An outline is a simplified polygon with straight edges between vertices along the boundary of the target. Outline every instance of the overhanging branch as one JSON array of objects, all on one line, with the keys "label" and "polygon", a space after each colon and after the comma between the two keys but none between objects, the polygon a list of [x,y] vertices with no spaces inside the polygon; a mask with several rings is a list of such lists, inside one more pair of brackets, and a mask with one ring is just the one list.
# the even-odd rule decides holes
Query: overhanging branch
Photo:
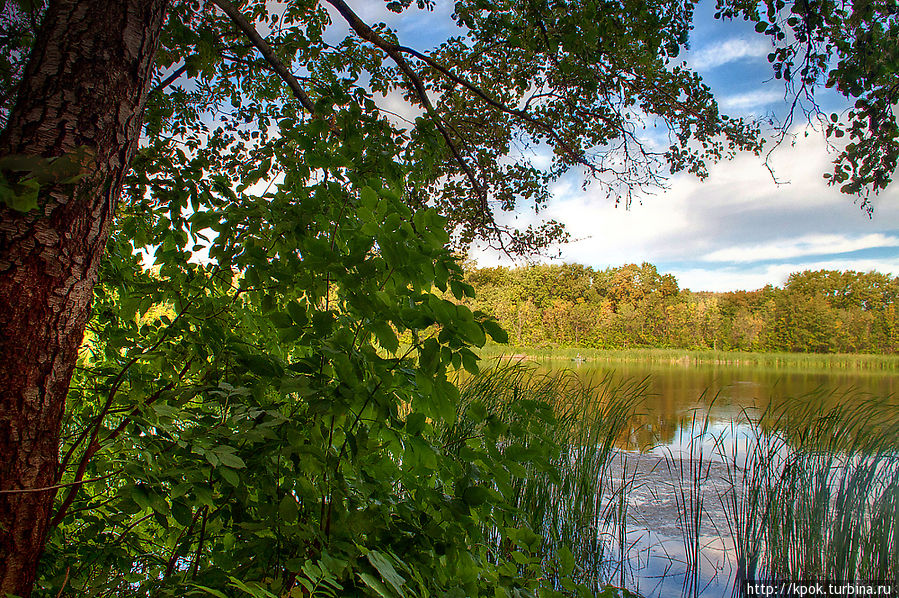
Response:
[{"label": "overhanging branch", "polygon": [[595,174],[606,172],[605,168],[598,166],[587,158],[582,151],[572,147],[565,139],[561,137],[552,124],[543,121],[524,110],[511,107],[495,99],[480,87],[455,73],[429,56],[409,47],[393,43],[385,39],[359,18],[344,0],[327,0],[344,18],[357,35],[379,48],[392,58],[412,84],[418,96],[438,130],[447,142],[454,157],[472,181],[476,191],[481,192],[480,184],[474,179],[473,173],[457,149],[454,142],[430,104],[421,79],[404,58],[403,54],[409,54],[437,71],[449,80],[467,90],[496,110],[530,124],[538,129],[550,139],[555,145],[563,150],[570,160],[583,166]]},{"label": "overhanging branch", "polygon": [[271,47],[261,36],[255,28],[229,0],[212,0],[212,2],[222,10],[249,39],[253,45],[262,55],[271,68],[276,73],[285,81],[302,105],[310,114],[315,115],[315,108],[314,104],[296,78],[276,55]]},{"label": "overhanging branch", "polygon": [[422,79],[408,63],[402,54],[399,46],[388,42],[363,21],[358,16],[343,0],[327,0],[344,18],[356,34],[383,50],[397,65],[406,77],[430,118],[446,142],[454,158],[469,180],[480,199],[485,218],[492,220],[487,203],[487,193],[478,180],[474,172],[464,158],[449,132],[434,108],[429,98]]}]

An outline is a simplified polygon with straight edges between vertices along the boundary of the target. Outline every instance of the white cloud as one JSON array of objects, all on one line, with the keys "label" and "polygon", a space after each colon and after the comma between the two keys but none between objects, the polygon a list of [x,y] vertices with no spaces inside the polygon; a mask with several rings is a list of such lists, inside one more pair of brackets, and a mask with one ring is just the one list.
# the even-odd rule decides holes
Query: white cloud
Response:
[{"label": "white cloud", "polygon": [[714,68],[732,62],[744,59],[765,56],[771,51],[770,43],[763,39],[750,39],[732,38],[705,46],[694,53],[690,61],[693,68],[701,70]]},{"label": "white cloud", "polygon": [[416,118],[424,114],[420,107],[412,105],[404,99],[402,90],[393,90],[385,95],[378,94],[374,98],[376,103],[380,109],[384,111],[388,119],[396,126],[400,128],[408,128],[413,125]]},{"label": "white cloud", "polygon": [[899,236],[874,233],[855,238],[839,234],[819,234],[805,235],[796,239],[778,239],[771,243],[728,247],[713,252],[703,257],[703,261],[716,262],[752,262],[766,260],[788,259],[804,256],[846,253],[866,249],[888,247],[899,247]]},{"label": "white cloud", "polygon": [[[677,276],[682,286],[697,290],[726,290],[759,288],[767,284],[782,284],[789,273],[805,269],[845,269],[899,273],[899,252],[888,249],[899,247],[899,184],[894,184],[877,198],[874,218],[870,219],[851,199],[828,185],[821,175],[829,170],[831,158],[819,133],[811,132],[806,139],[799,129],[796,146],[780,148],[771,158],[777,178],[789,184],[776,184],[758,156],[747,155],[713,166],[705,183],[684,175],[673,178],[670,190],[645,198],[629,210],[614,207],[599,189],[590,186],[585,193],[574,180],[558,184],[553,189],[554,199],[541,215],[564,222],[576,241],[562,247],[562,260],[601,268],[648,261]],[[886,247],[888,256],[875,259],[850,255],[822,258],[823,255]],[[472,255],[484,265],[502,262],[499,256],[477,251]],[[521,212],[514,224],[531,223],[535,216]]]},{"label": "white cloud", "polygon": [[783,91],[769,90],[755,90],[750,92],[725,96],[719,102],[719,106],[724,109],[729,110],[748,111],[752,109],[784,101],[784,95]]}]

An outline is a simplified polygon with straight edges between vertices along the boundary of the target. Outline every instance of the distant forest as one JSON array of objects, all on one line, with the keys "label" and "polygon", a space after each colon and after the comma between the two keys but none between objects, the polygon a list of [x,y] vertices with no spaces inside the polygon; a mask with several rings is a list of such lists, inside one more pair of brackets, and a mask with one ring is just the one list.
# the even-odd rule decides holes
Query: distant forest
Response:
[{"label": "distant forest", "polygon": [[466,281],[474,287],[477,298],[466,303],[497,318],[509,334],[511,344],[521,346],[570,346],[615,349],[642,347],[792,352],[895,353],[899,347],[899,321],[897,311],[899,278],[875,272],[834,271],[824,270],[792,273],[783,287],[767,286],[759,290],[727,292],[696,292],[680,289],[677,280],[670,274],[661,275],[653,264],[645,263],[599,270],[577,264],[485,268],[467,267]]}]

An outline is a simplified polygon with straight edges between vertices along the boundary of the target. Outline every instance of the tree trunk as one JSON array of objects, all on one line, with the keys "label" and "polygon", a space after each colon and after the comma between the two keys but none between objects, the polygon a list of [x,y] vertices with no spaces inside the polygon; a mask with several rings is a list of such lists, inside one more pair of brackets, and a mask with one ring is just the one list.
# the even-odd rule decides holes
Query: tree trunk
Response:
[{"label": "tree trunk", "polygon": [[35,580],[37,563],[45,544],[55,491],[42,489],[58,484],[59,434],[66,396],[88,314],[93,286],[125,174],[141,130],[141,120],[167,0],[51,0],[26,68],[5,130],[0,135],[0,155],[21,154],[49,158],[81,151],[83,178],[75,184],[42,187],[37,209],[23,214],[0,204],[0,460],[0,595],[29,596]]}]

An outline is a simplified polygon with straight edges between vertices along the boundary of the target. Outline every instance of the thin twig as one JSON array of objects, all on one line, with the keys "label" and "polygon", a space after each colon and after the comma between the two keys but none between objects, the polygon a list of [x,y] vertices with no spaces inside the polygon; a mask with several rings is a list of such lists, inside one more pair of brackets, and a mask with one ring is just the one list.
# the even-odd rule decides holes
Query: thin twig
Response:
[{"label": "thin twig", "polygon": [[140,518],[132,523],[122,531],[116,539],[115,539],[114,543],[120,542],[129,531],[144,521],[154,516],[155,513],[151,513]]},{"label": "thin twig", "polygon": [[60,598],[63,594],[64,588],[68,582],[71,566],[67,567],[63,581],[57,594],[56,598]]},{"label": "thin twig", "polygon": [[189,537],[193,530],[195,524],[203,510],[202,508],[198,508],[194,514],[188,527],[184,528],[175,541],[169,561],[167,565],[163,580],[167,580],[174,570],[178,557],[178,545],[183,537]]},{"label": "thin twig", "polygon": [[415,94],[425,109],[433,123],[444,139],[455,160],[459,165],[469,180],[480,199],[485,218],[489,218],[490,214],[487,204],[487,195],[486,191],[477,178],[474,172],[463,156],[442,120],[437,113],[428,95],[423,82],[417,73],[411,67],[403,56],[399,46],[388,42],[363,21],[358,16],[343,0],[327,0],[344,18],[353,30],[363,39],[373,44],[384,51],[397,65],[406,77],[411,85]]},{"label": "thin twig", "polygon": [[4,490],[0,490],[0,494],[15,494],[52,491],[67,487],[78,486],[84,484],[103,480],[113,476],[120,472],[121,470],[116,471],[102,476],[89,479],[84,479],[66,483],[43,487],[27,488]]},{"label": "thin twig", "polygon": [[162,91],[185,73],[187,69],[186,63],[177,69],[164,79],[151,90],[148,95],[152,96]]},{"label": "thin twig", "polygon": [[199,563],[201,556],[204,541],[205,541],[207,519],[208,513],[208,506],[204,506],[200,509],[203,511],[203,516],[201,528],[194,560],[191,567],[191,578],[195,580],[199,569]]}]

